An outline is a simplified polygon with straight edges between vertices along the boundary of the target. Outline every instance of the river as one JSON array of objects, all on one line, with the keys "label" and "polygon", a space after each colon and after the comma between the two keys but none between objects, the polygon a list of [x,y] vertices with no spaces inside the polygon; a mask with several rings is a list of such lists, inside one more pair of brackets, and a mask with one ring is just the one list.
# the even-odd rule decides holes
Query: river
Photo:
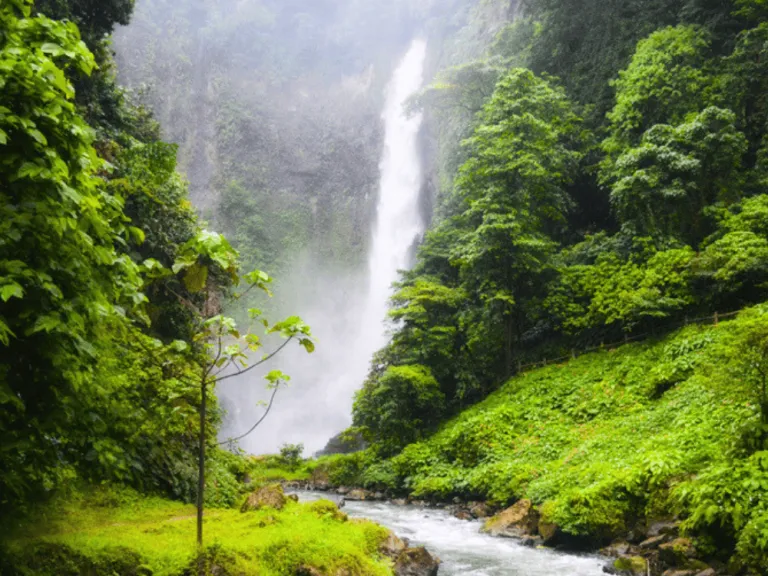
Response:
[{"label": "river", "polygon": [[[352,517],[366,518],[392,530],[400,537],[409,539],[412,546],[424,546],[442,561],[439,572],[439,576],[598,576],[603,574],[602,568],[606,563],[606,559],[593,555],[578,555],[559,552],[548,549],[525,547],[513,539],[491,537],[480,532],[481,522],[460,520],[452,516],[447,510],[395,505],[388,502],[347,501],[343,511]],[[310,492],[297,492],[301,501],[315,500],[321,498],[335,499],[333,495]]]}]

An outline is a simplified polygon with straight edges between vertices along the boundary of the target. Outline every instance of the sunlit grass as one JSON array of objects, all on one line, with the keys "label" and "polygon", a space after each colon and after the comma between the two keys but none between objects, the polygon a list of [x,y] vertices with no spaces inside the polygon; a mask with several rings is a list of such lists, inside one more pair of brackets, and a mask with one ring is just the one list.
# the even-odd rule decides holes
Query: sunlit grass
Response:
[{"label": "sunlit grass", "polygon": [[[349,575],[380,576],[391,574],[388,561],[378,557],[377,548],[388,531],[367,521],[343,520],[313,504],[299,504],[289,501],[282,511],[270,509],[244,513],[230,509],[214,509],[206,513],[205,528],[206,548],[217,557],[216,562],[236,574],[273,576],[294,574],[301,565],[311,566],[331,575],[345,569]],[[44,542],[63,545],[82,557],[93,559],[120,555],[123,549],[139,552],[144,565],[156,576],[173,576],[181,574],[195,562],[196,511],[194,507],[157,498],[123,498],[118,505],[102,505],[98,496],[82,497],[55,505],[55,511],[24,527],[7,546],[20,557],[36,543]],[[55,565],[43,574],[57,574]]]}]

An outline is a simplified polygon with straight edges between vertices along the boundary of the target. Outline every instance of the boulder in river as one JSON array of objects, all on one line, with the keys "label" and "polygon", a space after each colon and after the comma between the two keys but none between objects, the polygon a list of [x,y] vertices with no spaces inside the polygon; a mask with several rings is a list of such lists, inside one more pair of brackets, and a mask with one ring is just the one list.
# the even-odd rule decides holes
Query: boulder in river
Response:
[{"label": "boulder in river", "polygon": [[601,549],[600,550],[600,554],[611,557],[616,558],[624,556],[640,555],[640,549],[626,541],[618,540],[613,542],[609,545]]},{"label": "boulder in river", "polygon": [[345,495],[345,499],[351,501],[363,501],[371,499],[371,496],[369,492],[363,489],[352,489]]},{"label": "boulder in river", "polygon": [[390,532],[384,542],[381,543],[379,547],[379,552],[383,555],[395,561],[397,560],[401,553],[407,549],[407,542],[401,539],[396,535],[394,533]]},{"label": "boulder in river", "polygon": [[605,567],[603,571],[609,574],[613,574],[619,576],[646,576],[648,572],[648,563],[646,559],[640,556],[632,556],[619,558],[610,565]]},{"label": "boulder in river", "polygon": [[561,535],[560,527],[555,523],[546,521],[542,519],[538,523],[538,531],[545,545],[553,545]]},{"label": "boulder in river", "polygon": [[487,518],[492,516],[492,511],[491,507],[487,504],[483,502],[478,502],[471,505],[469,511],[474,518],[481,519]]},{"label": "boulder in river", "polygon": [[413,548],[407,548],[400,553],[395,563],[394,570],[395,576],[437,576],[440,561],[432,556],[424,547],[417,547]]},{"label": "boulder in river", "polygon": [[484,526],[483,531],[494,536],[513,537],[520,538],[524,536],[535,535],[539,525],[539,514],[529,499],[522,499],[512,506],[486,521]]},{"label": "boulder in river", "polygon": [[285,505],[286,499],[281,485],[277,484],[276,485],[264,486],[251,493],[246,499],[241,507],[241,512],[245,512],[258,510],[264,507],[270,507],[280,511]]},{"label": "boulder in river", "polygon": [[463,509],[458,509],[454,511],[453,516],[460,520],[470,521],[474,519],[471,513],[465,509],[461,508]]}]

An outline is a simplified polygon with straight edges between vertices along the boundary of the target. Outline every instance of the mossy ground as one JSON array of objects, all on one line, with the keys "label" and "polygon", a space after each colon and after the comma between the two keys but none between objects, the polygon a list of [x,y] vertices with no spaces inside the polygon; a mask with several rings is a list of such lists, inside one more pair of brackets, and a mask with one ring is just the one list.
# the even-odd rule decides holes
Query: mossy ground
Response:
[{"label": "mossy ground", "polygon": [[[13,535],[5,535],[5,565],[0,564],[2,576],[64,576],[90,573],[128,575],[178,576],[186,574],[196,563],[196,512],[193,506],[123,491],[116,498],[113,492],[95,491],[53,503],[45,514],[41,513],[18,527]],[[219,574],[273,576],[295,575],[301,566],[317,568],[323,574],[343,573],[352,576],[383,576],[391,574],[390,563],[379,556],[377,549],[387,534],[386,530],[370,522],[349,520],[316,503],[305,504],[289,502],[281,512],[270,508],[244,513],[231,509],[213,509],[206,512],[205,533],[207,563],[221,567]]]}]

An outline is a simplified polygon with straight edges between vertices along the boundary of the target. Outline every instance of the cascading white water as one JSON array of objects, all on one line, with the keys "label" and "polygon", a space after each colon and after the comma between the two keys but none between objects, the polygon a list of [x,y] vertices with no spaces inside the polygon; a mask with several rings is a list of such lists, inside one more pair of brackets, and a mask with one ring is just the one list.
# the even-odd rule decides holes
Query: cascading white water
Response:
[{"label": "cascading white water", "polygon": [[385,127],[385,145],[383,158],[380,164],[381,174],[380,193],[372,247],[369,257],[370,282],[369,287],[368,308],[363,321],[367,323],[366,332],[371,335],[368,344],[373,353],[387,342],[383,327],[392,283],[398,279],[398,270],[407,268],[412,248],[424,231],[424,223],[419,212],[419,195],[422,178],[422,173],[418,148],[418,135],[422,120],[421,114],[407,114],[406,101],[421,88],[423,80],[423,70],[426,53],[426,42],[416,39],[396,70],[389,86],[383,116]]},{"label": "cascading white water", "polygon": [[[406,101],[422,87],[426,42],[415,40],[398,66],[387,88],[385,105],[382,115],[385,128],[384,150],[380,165],[380,191],[366,277],[347,277],[321,272],[310,262],[297,262],[294,273],[284,284],[295,286],[301,306],[293,310],[309,323],[318,341],[316,352],[309,357],[296,347],[287,349],[264,369],[280,368],[292,376],[291,386],[280,393],[266,424],[239,444],[246,450],[253,453],[275,452],[282,443],[303,443],[309,454],[322,448],[328,439],[350,425],[353,396],[365,380],[373,354],[386,344],[385,318],[392,285],[398,278],[398,270],[408,267],[412,249],[423,233],[425,225],[419,213],[419,196],[422,178],[418,145],[418,135],[422,120],[420,115],[409,115],[405,107]],[[242,379],[236,378],[225,383],[220,391],[228,415],[221,435],[223,439],[243,434],[264,411],[257,402],[269,398],[262,381],[263,373],[255,372]]]}]

